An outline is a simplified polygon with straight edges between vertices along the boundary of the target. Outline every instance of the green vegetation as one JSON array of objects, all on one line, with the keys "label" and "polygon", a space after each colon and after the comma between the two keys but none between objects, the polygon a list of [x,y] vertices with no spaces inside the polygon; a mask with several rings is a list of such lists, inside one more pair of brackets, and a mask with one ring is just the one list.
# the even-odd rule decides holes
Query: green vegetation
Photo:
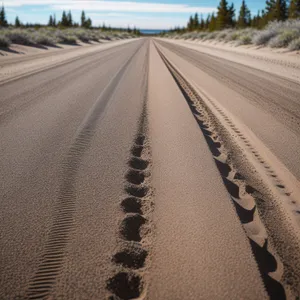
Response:
[{"label": "green vegetation", "polygon": [[254,28],[250,28],[239,29],[231,28],[220,31],[216,31],[210,32],[209,30],[205,31],[197,31],[181,33],[168,33],[163,36],[177,39],[185,39],[200,40],[204,41],[213,39],[221,42],[230,43],[234,45],[246,45],[251,44],[259,46],[268,46],[274,48],[288,47],[291,50],[300,50],[300,20],[289,20],[285,21],[277,21],[269,23],[262,31]]},{"label": "green vegetation", "polygon": [[81,24],[74,22],[71,11],[67,12],[63,11],[61,20],[57,21],[55,15],[50,15],[49,20],[47,25],[35,24],[23,24],[17,15],[14,25],[7,23],[4,5],[1,7],[0,14],[0,47],[9,47],[12,43],[31,46],[36,46],[40,45],[47,46],[55,46],[60,43],[76,45],[80,41],[85,43],[96,42],[101,42],[101,40],[108,40],[132,38],[140,35],[140,32],[136,28],[132,29],[122,29],[106,27],[104,23],[102,27],[93,27],[91,18],[87,17],[84,11],[82,11],[80,23]]},{"label": "green vegetation", "polygon": [[229,6],[228,0],[220,0],[216,17],[214,14],[210,15],[204,20],[201,14],[200,19],[197,13],[190,17],[186,27],[180,28],[175,28],[170,32],[183,33],[197,31],[212,31],[217,30],[217,31],[226,29],[235,28],[239,29],[250,28],[261,29],[265,27],[268,23],[276,21],[285,21],[289,19],[296,19],[300,18],[300,0],[266,0],[265,9],[252,16],[245,0],[243,0],[237,16],[235,13],[235,9],[233,3]]},{"label": "green vegetation", "polygon": [[300,0],[267,0],[265,4],[265,9],[252,17],[245,0],[243,0],[237,18],[235,14],[235,9],[233,4],[229,5],[228,0],[221,0],[217,9],[217,15],[211,14],[204,20],[202,14],[199,20],[198,13],[190,17],[186,27],[182,28],[176,28],[162,35],[176,38],[193,39],[208,40],[215,39],[226,42],[232,42],[236,45],[246,45],[251,44],[269,46],[274,48],[287,47],[292,50],[299,50],[300,26]]}]

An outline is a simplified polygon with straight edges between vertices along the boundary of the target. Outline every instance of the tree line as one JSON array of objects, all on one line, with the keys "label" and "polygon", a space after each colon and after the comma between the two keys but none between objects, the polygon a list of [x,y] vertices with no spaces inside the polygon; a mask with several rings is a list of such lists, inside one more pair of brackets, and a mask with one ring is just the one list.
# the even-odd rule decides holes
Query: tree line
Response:
[{"label": "tree line", "polygon": [[[57,21],[55,14],[49,16],[49,20],[47,26],[51,27],[68,28],[74,27],[72,28],[80,27],[88,29],[94,28],[92,26],[92,22],[91,18],[87,17],[85,11],[82,11],[80,20],[80,24],[76,22],[74,22],[71,11],[67,12],[63,10],[61,19]],[[132,30],[129,26],[127,29],[117,28],[111,28],[110,26],[106,26],[103,22],[103,25],[98,27],[105,31],[127,31],[128,33],[132,33],[136,35],[140,35],[140,31],[134,27]],[[18,28],[21,27],[42,27],[46,25],[39,24],[31,24],[29,23],[23,24],[20,20],[18,16],[16,16],[15,21],[13,25]],[[0,13],[0,27],[8,27],[9,25],[7,21],[5,10],[3,4]]]},{"label": "tree line", "polygon": [[249,27],[260,29],[266,26],[270,21],[284,21],[288,19],[300,19],[300,0],[267,0],[265,4],[265,9],[252,16],[245,0],[243,0],[237,18],[236,15],[236,11],[233,3],[229,5],[228,0],[221,0],[216,13],[209,14],[205,19],[197,14],[190,16],[187,26],[183,28],[177,27],[172,31],[180,32],[184,31],[207,30],[211,31],[222,30],[228,28],[237,28],[241,29]]},{"label": "tree line", "polygon": [[[61,20],[57,21],[56,18],[55,13],[54,15],[50,15],[49,20],[47,26],[54,27],[76,27],[91,28],[92,26],[92,22],[91,18],[87,18],[85,13],[86,12],[82,11],[81,16],[81,22],[80,24],[73,21],[73,19],[71,11],[67,13],[63,10]],[[8,27],[9,25],[6,18],[6,15],[4,6],[2,4],[2,7],[0,11],[0,27]],[[22,24],[18,16],[16,16],[14,26],[17,27],[30,27],[31,24]],[[38,24],[33,24],[33,26],[37,25]]]}]

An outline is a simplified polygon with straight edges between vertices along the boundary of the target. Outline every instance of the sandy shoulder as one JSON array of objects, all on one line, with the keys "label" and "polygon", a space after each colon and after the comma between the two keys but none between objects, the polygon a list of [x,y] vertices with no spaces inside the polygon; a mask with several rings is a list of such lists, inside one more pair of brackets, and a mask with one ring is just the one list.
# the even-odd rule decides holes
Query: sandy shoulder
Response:
[{"label": "sandy shoulder", "polygon": [[64,45],[59,48],[49,48],[43,49],[18,45],[13,45],[10,51],[5,51],[1,50],[0,63],[0,84],[9,81],[55,66],[78,59],[85,55],[93,54],[93,53],[135,41],[137,39],[129,39],[127,40],[121,40],[108,42],[85,44],[80,44],[77,46]]},{"label": "sandy shoulder", "polygon": [[228,43],[212,41],[197,41],[185,40],[161,39],[171,43],[180,45],[213,56],[235,62],[241,64],[283,77],[299,82],[300,82],[300,58],[299,51],[290,52],[285,49],[275,50],[266,47],[248,46],[242,46],[238,47]]}]

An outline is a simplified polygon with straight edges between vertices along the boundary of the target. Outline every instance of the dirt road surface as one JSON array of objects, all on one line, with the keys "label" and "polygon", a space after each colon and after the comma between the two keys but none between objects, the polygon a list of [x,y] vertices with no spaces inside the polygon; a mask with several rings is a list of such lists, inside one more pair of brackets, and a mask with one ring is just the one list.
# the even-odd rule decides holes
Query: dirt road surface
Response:
[{"label": "dirt road surface", "polygon": [[295,299],[300,296],[300,83],[300,65],[280,65],[284,70],[281,77],[275,62],[256,60],[249,66],[249,58],[238,57],[238,61],[203,49],[168,40],[142,38],[89,47],[79,51],[65,49],[61,54],[0,58],[0,178],[1,182],[0,239],[0,299],[227,299]]}]

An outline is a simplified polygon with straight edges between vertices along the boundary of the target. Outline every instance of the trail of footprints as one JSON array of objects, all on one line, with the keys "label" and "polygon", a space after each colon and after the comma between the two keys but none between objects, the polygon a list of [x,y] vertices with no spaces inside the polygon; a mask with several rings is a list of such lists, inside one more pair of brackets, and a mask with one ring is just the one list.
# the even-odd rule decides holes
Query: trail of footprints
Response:
[{"label": "trail of footprints", "polygon": [[[268,243],[268,236],[265,228],[259,216],[257,209],[257,203],[260,202],[260,207],[264,205],[268,205],[258,191],[246,183],[245,179],[234,167],[229,161],[228,155],[226,150],[218,135],[218,133],[208,112],[205,104],[196,92],[191,86],[176,70],[158,49],[163,60],[171,73],[186,99],[195,118],[207,142],[225,186],[230,195],[238,216],[248,237],[251,248],[258,265],[265,287],[271,299],[286,299],[285,291],[281,281],[275,280],[272,276],[272,272],[277,270],[279,261],[278,257],[270,247]],[[242,137],[246,144],[250,142],[247,139]],[[228,122],[231,121],[225,116]]]},{"label": "trail of footprints", "polygon": [[120,246],[119,251],[113,255],[112,261],[116,268],[115,275],[110,278],[107,282],[107,288],[110,293],[109,300],[126,299],[134,299],[139,297],[144,293],[146,288],[145,277],[146,262],[149,255],[149,242],[151,238],[151,213],[153,209],[151,182],[151,171],[150,148],[147,136],[146,109],[144,109],[139,127],[139,131],[131,151],[131,156],[128,162],[128,170],[125,176],[126,183],[124,188],[126,195],[121,201],[120,206],[125,215],[119,226]]}]

